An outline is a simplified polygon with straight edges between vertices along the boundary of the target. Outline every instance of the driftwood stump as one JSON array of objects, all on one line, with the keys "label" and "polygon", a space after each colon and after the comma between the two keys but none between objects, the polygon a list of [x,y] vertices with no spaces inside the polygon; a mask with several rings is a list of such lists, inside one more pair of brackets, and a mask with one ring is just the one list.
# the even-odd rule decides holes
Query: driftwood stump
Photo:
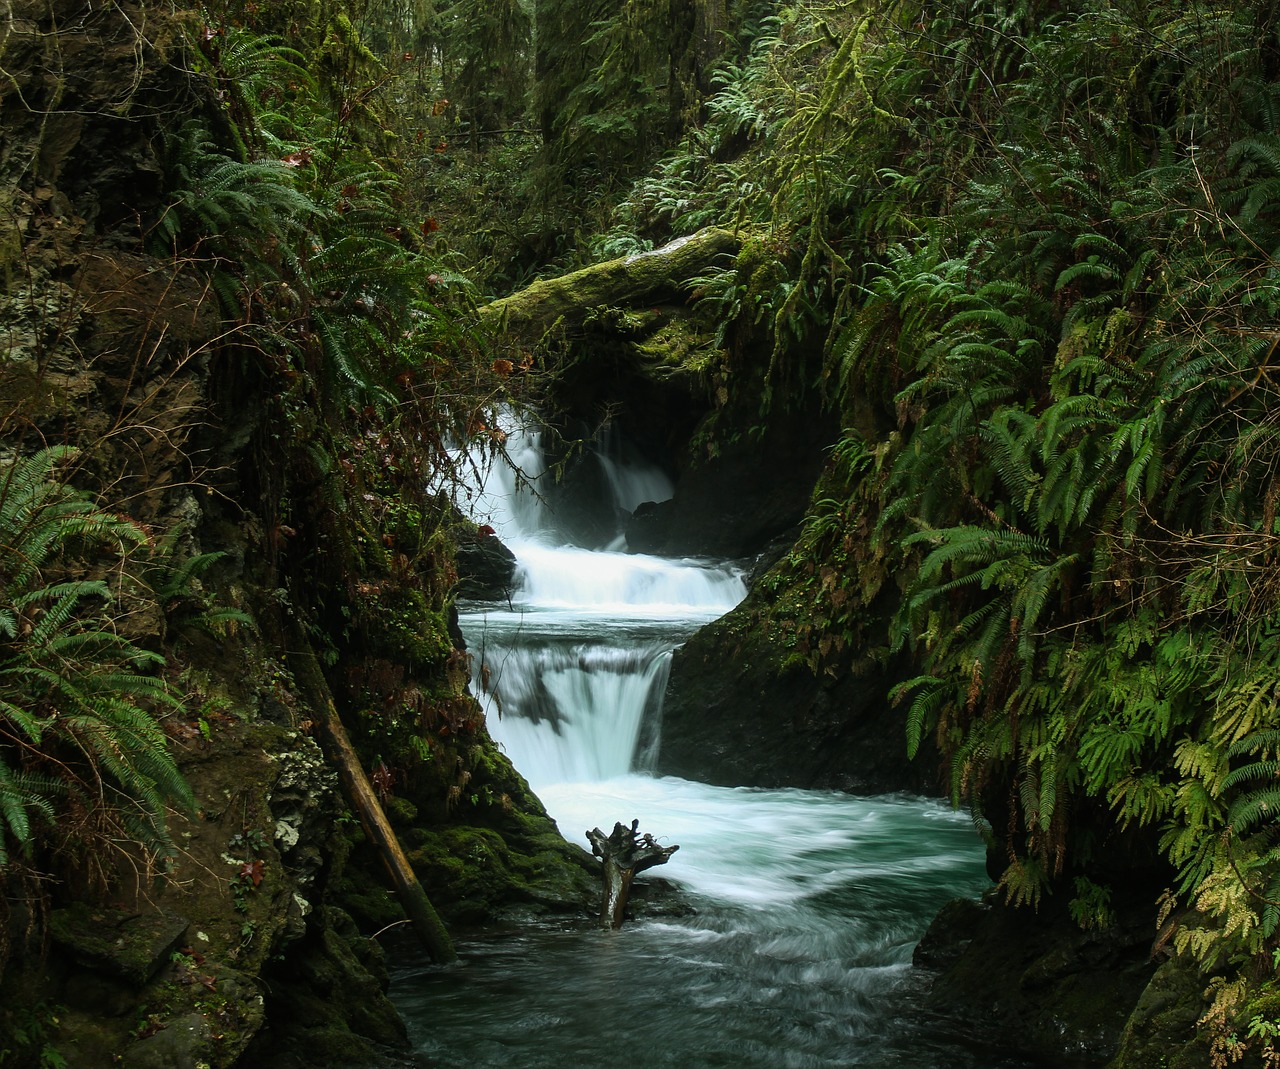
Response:
[{"label": "driftwood stump", "polygon": [[618,822],[608,837],[598,827],[586,832],[594,854],[603,860],[603,892],[600,918],[603,926],[617,930],[622,925],[634,875],[649,868],[666,863],[672,854],[679,849],[678,844],[667,847],[659,845],[650,834],[639,835],[637,831],[639,821],[634,819],[629,828]]}]

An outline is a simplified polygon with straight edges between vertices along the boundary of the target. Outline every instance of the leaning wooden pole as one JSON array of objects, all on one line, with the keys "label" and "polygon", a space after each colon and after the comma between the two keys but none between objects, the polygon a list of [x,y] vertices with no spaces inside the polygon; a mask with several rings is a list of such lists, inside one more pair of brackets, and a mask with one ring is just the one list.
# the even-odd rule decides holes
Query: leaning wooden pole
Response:
[{"label": "leaning wooden pole", "polygon": [[296,650],[292,655],[297,679],[307,692],[319,726],[322,744],[329,757],[337,766],[346,795],[359,817],[366,833],[384,863],[412,927],[432,960],[441,963],[455,961],[457,956],[451,938],[426,894],[403,851],[340,719],[330,691],[310,644],[300,634],[295,640]]}]

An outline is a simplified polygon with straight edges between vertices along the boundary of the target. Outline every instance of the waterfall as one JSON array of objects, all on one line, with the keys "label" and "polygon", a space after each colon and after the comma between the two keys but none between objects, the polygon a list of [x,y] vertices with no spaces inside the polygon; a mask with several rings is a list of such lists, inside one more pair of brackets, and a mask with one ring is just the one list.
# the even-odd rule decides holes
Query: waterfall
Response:
[{"label": "waterfall", "polygon": [[[731,1065],[745,1069],[1013,1069],[1017,1066],[928,1025],[915,999],[910,952],[931,916],[951,897],[977,894],[987,886],[982,850],[966,820],[933,800],[899,797],[861,799],[830,791],[733,789],[641,774],[656,743],[670,653],[693,629],[729,610],[745,593],[741,572],[729,562],[664,559],[564,545],[553,512],[532,492],[547,475],[536,434],[516,429],[507,443],[522,472],[493,466],[471,503],[477,520],[493,525],[520,560],[511,603],[472,603],[460,613],[490,729],[569,839],[584,843],[584,830],[638,818],[643,829],[681,848],[659,872],[682,887],[694,913],[627,924],[615,933],[559,923],[521,925],[461,937],[457,969],[415,963],[397,970],[392,989],[418,1052],[440,1069],[549,1069],[606,1062],[623,1053],[682,1069]],[[615,441],[603,484],[620,510],[663,491],[663,481]]]},{"label": "waterfall", "polygon": [[478,456],[462,451],[465,463],[458,465],[477,474],[476,485],[465,490],[459,506],[477,522],[488,524],[504,542],[526,541],[537,532],[545,532],[549,526],[546,505],[537,488],[548,476],[541,431],[517,425],[505,438],[505,455]]},{"label": "waterfall", "polygon": [[[674,488],[666,474],[644,461],[611,425],[602,430],[598,457],[615,507],[631,514],[641,503],[667,501],[673,496]],[[608,548],[620,549],[624,540],[620,534]]]},{"label": "waterfall", "polygon": [[[591,782],[625,774],[642,763],[656,743],[660,705],[672,650],[696,627],[730,611],[746,593],[741,570],[731,564],[690,559],[675,560],[612,550],[594,550],[557,543],[555,518],[540,491],[548,471],[538,432],[518,427],[508,432],[507,452],[520,470],[498,459],[488,468],[482,490],[471,501],[472,515],[493,527],[517,556],[517,576],[508,602],[466,606],[459,617],[473,655],[473,687],[485,710],[490,732],[535,789],[565,782]],[[614,436],[600,457],[614,509],[623,514],[642,501],[671,495],[670,482]]]},{"label": "waterfall", "polygon": [[548,638],[540,649],[505,649],[497,673],[491,670],[490,687],[494,695],[501,695],[502,715],[494,721],[498,698],[487,695],[486,710],[492,732],[535,787],[563,783],[593,782],[623,775],[634,768],[644,723],[655,723],[669,665],[668,650],[651,644],[628,649]]}]

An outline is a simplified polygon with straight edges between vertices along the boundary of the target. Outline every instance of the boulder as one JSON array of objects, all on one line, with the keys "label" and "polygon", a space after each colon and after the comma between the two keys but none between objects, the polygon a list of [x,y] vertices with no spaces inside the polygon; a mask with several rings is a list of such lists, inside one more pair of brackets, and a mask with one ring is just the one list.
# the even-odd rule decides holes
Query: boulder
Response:
[{"label": "boulder", "polygon": [[172,912],[154,909],[129,912],[78,903],[52,912],[49,924],[50,934],[55,944],[80,966],[122,979],[139,988],[154,976],[168,963],[171,953],[185,937],[189,924],[186,918]]},{"label": "boulder", "polygon": [[474,536],[458,542],[456,556],[459,581],[456,589],[459,597],[483,600],[497,600],[507,597],[512,587],[517,564],[516,556],[496,535],[481,528]]},{"label": "boulder", "polygon": [[1103,1065],[1115,1054],[1127,1019],[1155,970],[1150,954],[1149,915],[1141,909],[1121,910],[1113,925],[1085,930],[1072,918],[1067,907],[1068,892],[1046,896],[1037,909],[1011,907],[996,898],[982,904],[952,904],[941,911],[919,945],[914,964],[935,973],[926,1008],[976,1044],[1054,1064]]},{"label": "boulder", "polygon": [[697,632],[674,654],[665,699],[657,761],[657,772],[729,786],[828,788],[870,793],[904,790],[938,794],[936,752],[923,746],[915,761],[907,761],[902,713],[890,705],[886,693],[897,676],[869,658],[838,676],[816,675],[805,665],[785,662],[785,653],[758,632],[749,609],[739,609]]}]

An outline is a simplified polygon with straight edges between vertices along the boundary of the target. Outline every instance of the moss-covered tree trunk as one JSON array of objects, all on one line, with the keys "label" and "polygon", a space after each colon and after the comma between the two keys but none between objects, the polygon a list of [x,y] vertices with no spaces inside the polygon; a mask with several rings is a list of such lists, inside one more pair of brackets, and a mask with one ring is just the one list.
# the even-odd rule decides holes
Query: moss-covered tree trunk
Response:
[{"label": "moss-covered tree trunk", "polygon": [[594,308],[625,305],[645,300],[654,294],[676,289],[707,270],[719,257],[735,255],[741,245],[738,235],[726,230],[708,227],[690,236],[682,237],[657,250],[615,259],[560,276],[535,282],[520,292],[492,302],[481,310],[482,319],[490,325],[536,341],[559,322],[579,320]]}]

